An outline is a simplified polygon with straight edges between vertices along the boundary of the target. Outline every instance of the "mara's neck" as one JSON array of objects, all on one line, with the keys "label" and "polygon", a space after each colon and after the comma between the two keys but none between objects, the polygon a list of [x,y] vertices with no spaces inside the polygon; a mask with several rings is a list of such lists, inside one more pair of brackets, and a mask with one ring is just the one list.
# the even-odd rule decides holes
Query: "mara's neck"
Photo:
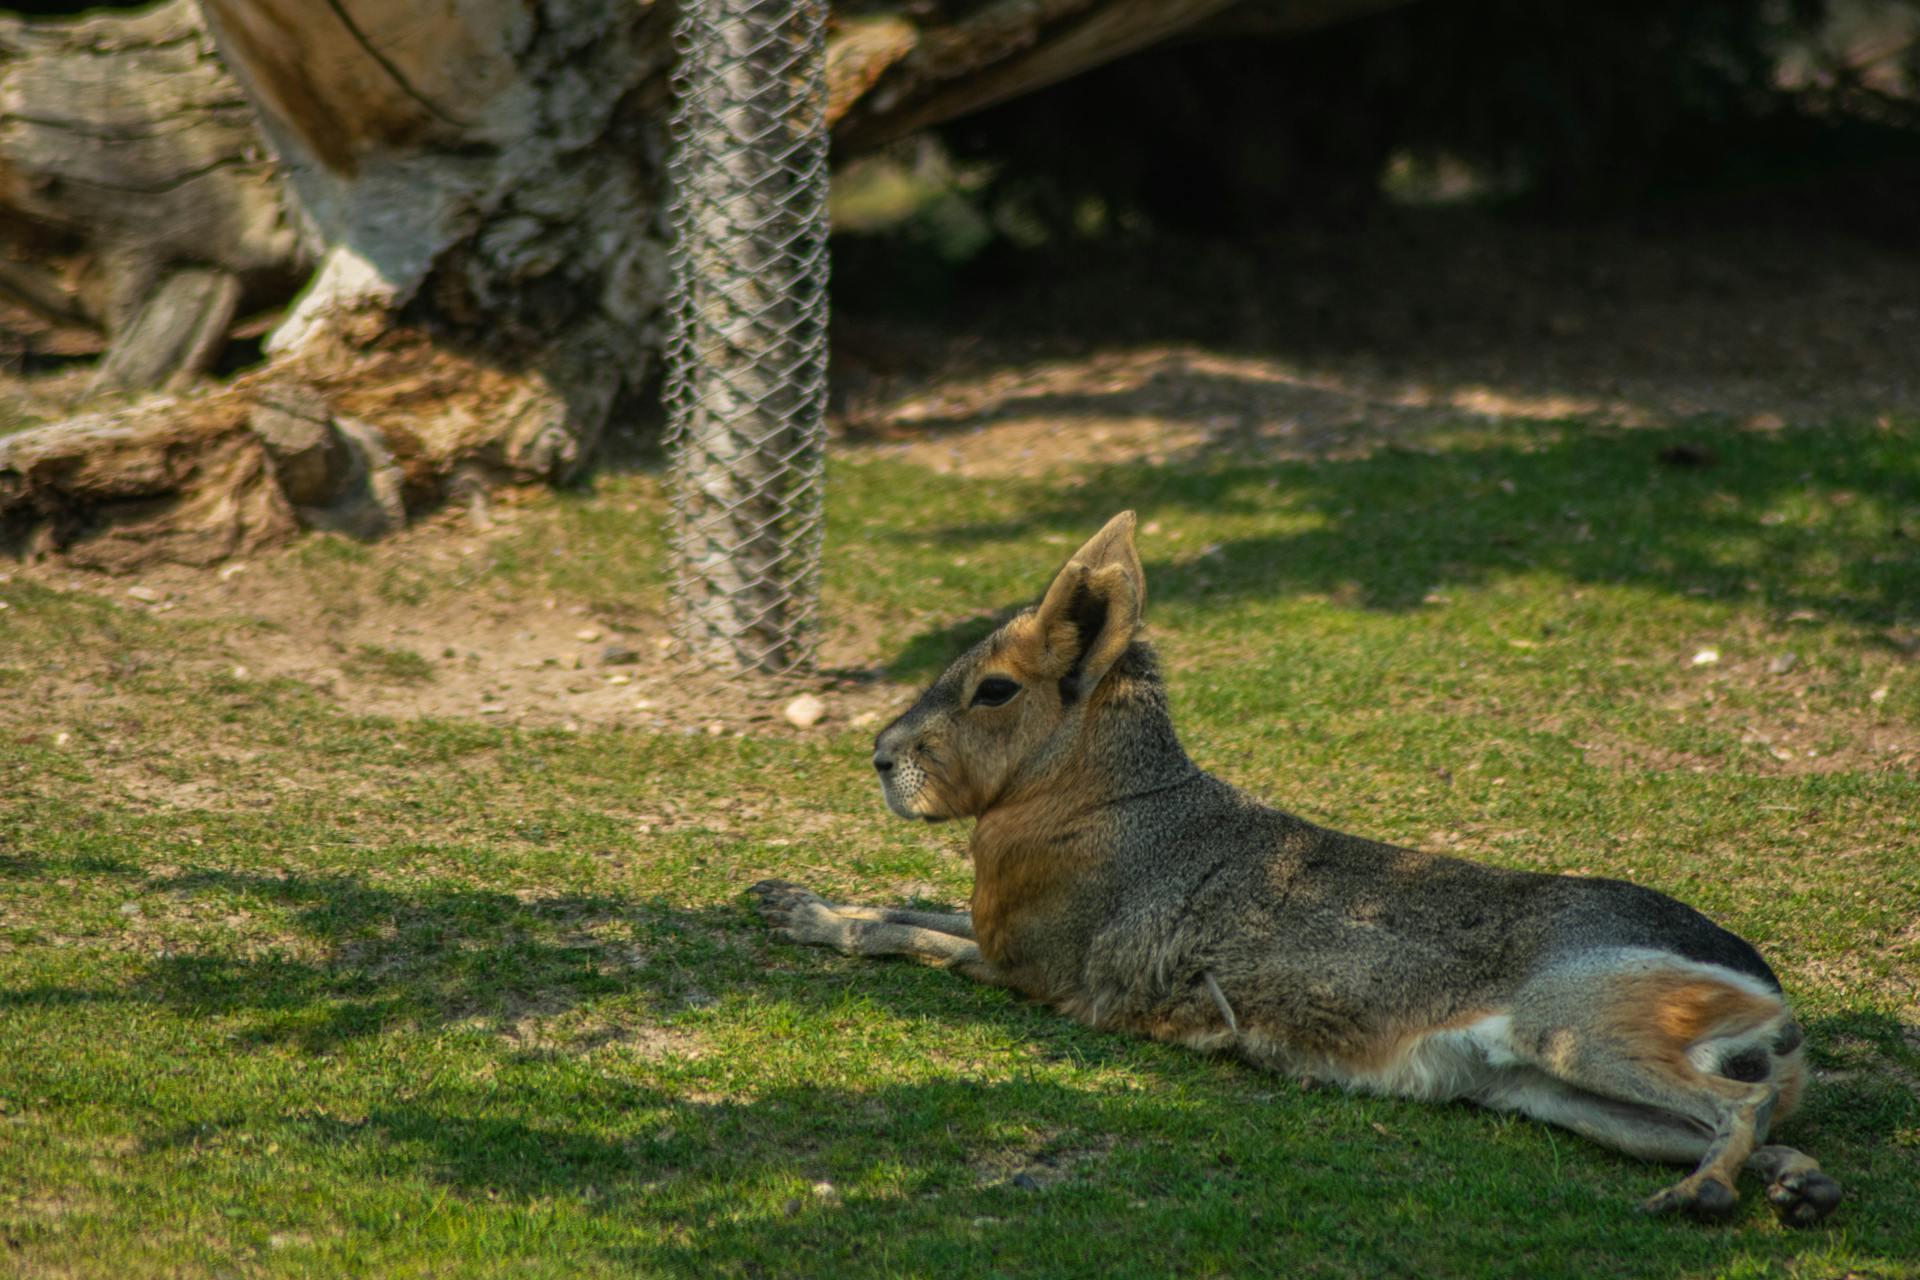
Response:
[{"label": "mara's neck", "polygon": [[1080,828],[1099,828],[1117,806],[1192,782],[1203,776],[1179,742],[1150,652],[1144,644],[1137,644],[1109,675],[1084,712],[1080,732],[1048,765],[1014,788],[979,817],[972,840],[973,851],[1031,841],[1058,842]]}]

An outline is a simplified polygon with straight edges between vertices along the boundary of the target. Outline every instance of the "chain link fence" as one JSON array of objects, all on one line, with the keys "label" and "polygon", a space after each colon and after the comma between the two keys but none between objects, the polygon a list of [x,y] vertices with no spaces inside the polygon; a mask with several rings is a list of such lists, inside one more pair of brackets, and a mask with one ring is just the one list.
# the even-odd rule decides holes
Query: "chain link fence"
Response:
[{"label": "chain link fence", "polygon": [[817,645],[822,528],[828,258],[824,0],[683,0],[675,34],[678,62],[669,172],[674,302],[666,353],[668,440],[673,472],[676,631],[689,659],[728,673],[784,673],[812,666]]}]

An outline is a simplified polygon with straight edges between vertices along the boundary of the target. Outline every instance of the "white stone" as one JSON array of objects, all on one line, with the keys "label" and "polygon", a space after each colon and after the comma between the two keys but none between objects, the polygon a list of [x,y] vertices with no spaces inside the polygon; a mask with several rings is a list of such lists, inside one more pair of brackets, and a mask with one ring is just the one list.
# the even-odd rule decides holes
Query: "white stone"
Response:
[{"label": "white stone", "polygon": [[782,712],[786,720],[797,728],[810,728],[817,724],[826,716],[827,707],[821,699],[810,693],[804,693],[789,701]]}]

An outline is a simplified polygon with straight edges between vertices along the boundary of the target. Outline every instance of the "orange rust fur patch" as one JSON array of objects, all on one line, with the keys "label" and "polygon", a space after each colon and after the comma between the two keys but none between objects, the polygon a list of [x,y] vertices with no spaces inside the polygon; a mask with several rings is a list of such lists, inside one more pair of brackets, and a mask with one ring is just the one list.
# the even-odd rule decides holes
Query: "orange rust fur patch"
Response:
[{"label": "orange rust fur patch", "polygon": [[1429,1036],[1464,1029],[1499,1012],[1491,1007],[1473,1009],[1434,1021],[1415,1022],[1410,1019],[1394,1019],[1376,1034],[1363,1038],[1357,1035],[1336,1059],[1340,1065],[1357,1074],[1389,1074],[1403,1065]]},{"label": "orange rust fur patch", "polygon": [[1668,971],[1615,979],[1603,1022],[1608,1034],[1629,1047],[1636,1058],[1665,1065],[1689,1077],[1700,1075],[1687,1058],[1687,1049],[1705,1039],[1748,1031],[1782,1015],[1784,1003],[1693,973]]},{"label": "orange rust fur patch", "polygon": [[1059,899],[1072,883],[1090,874],[1109,854],[1114,842],[1101,825],[1069,824],[1071,789],[1051,790],[1031,799],[998,807],[981,818],[972,841],[975,878],[971,902],[973,928],[983,956],[996,965],[1018,964],[1013,938],[1023,917],[1045,919],[1048,907]]}]

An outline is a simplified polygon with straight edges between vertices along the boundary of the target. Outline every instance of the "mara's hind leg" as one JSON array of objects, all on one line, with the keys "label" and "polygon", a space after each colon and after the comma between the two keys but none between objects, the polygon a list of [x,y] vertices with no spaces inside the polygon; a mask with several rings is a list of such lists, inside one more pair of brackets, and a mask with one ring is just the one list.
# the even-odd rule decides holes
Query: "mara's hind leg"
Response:
[{"label": "mara's hind leg", "polygon": [[1495,1109],[1517,1111],[1577,1133],[1600,1144],[1643,1159],[1671,1164],[1698,1165],[1710,1148],[1714,1134],[1706,1127],[1665,1111],[1600,1095],[1577,1087],[1534,1067],[1517,1067],[1502,1073],[1473,1094],[1475,1101]]},{"label": "mara's hind leg", "polygon": [[[1825,1217],[1839,1200],[1839,1188],[1810,1158],[1789,1148],[1766,1145],[1773,1121],[1792,1110],[1804,1077],[1799,1030],[1778,995],[1734,972],[1681,960],[1631,961],[1562,971],[1532,981],[1513,1009],[1511,1042],[1516,1056],[1595,1103],[1553,1118],[1614,1147],[1655,1158],[1697,1164],[1690,1175],[1644,1202],[1648,1213],[1685,1211],[1704,1218],[1726,1217],[1738,1203],[1733,1181],[1743,1167],[1752,1167],[1769,1181],[1769,1201],[1789,1225],[1808,1225]],[[1638,1141],[1648,1116],[1655,1117],[1655,1132],[1693,1133],[1698,1149],[1678,1140],[1671,1151],[1658,1151],[1659,1142]],[[1623,1103],[1639,1115],[1639,1124],[1622,1124],[1609,1111]]]},{"label": "mara's hind leg", "polygon": [[[1574,1087],[1535,1068],[1510,1069],[1475,1093],[1475,1100],[1497,1109],[1518,1111],[1575,1132],[1601,1144],[1647,1160],[1692,1166],[1699,1166],[1712,1150],[1717,1134],[1678,1115],[1602,1096]],[[1842,1197],[1840,1186],[1803,1152],[1781,1145],[1757,1146],[1744,1165],[1767,1183],[1769,1202],[1784,1223],[1794,1226],[1811,1226],[1828,1215]]]},{"label": "mara's hind leg", "polygon": [[[968,916],[855,907],[837,907],[798,885],[769,879],[750,887],[760,913],[777,935],[802,944],[830,947],[845,954],[874,957],[902,956],[950,969],[981,982],[1000,984],[1003,979],[981,955],[972,935]],[[938,927],[943,923],[965,928],[964,934]]]}]

